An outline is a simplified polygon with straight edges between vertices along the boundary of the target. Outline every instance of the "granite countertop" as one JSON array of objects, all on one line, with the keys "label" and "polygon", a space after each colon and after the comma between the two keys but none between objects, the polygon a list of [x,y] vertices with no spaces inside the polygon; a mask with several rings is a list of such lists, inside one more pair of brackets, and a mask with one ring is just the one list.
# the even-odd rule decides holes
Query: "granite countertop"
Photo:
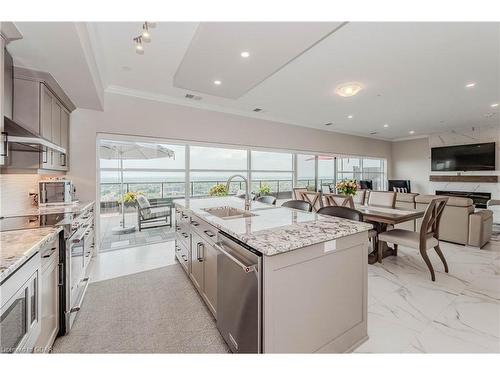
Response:
[{"label": "granite countertop", "polygon": [[20,267],[33,255],[37,253],[42,247],[56,238],[62,227],[46,227],[42,228],[30,229],[2,232],[0,232],[0,283],[9,275],[16,271]]},{"label": "granite countertop", "polygon": [[94,204],[94,201],[82,202],[77,201],[72,204],[48,205],[50,206],[34,207],[29,210],[23,211],[14,215],[6,215],[6,217],[17,216],[37,215],[41,215],[59,213],[73,213],[78,214],[88,209],[92,205]]},{"label": "granite countertop", "polygon": [[251,211],[255,216],[243,218],[222,219],[212,215],[203,210],[204,208],[228,206],[244,210],[244,200],[236,197],[222,197],[218,198],[184,199],[174,200],[175,204],[183,208],[189,209],[194,215],[245,243],[256,250],[267,256],[275,255],[308,246],[369,230],[373,228],[371,224],[296,210],[283,207],[276,207],[253,201]]}]

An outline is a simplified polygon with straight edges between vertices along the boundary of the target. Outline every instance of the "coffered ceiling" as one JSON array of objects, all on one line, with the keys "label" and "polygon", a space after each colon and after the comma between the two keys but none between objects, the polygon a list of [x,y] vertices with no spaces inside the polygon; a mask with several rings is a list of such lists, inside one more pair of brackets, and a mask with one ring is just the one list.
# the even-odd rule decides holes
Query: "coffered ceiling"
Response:
[{"label": "coffered ceiling", "polygon": [[[99,108],[82,92],[87,84],[87,96],[100,84],[104,91],[284,122],[297,125],[393,140],[429,134],[452,128],[499,124],[498,108],[490,105],[500,102],[500,25],[496,23],[244,23],[158,23],[151,31],[153,41],[144,44],[144,55],[136,54],[132,40],[141,30],[141,22],[108,22],[76,24],[76,39],[66,36],[50,40],[50,50],[45,49],[49,35],[57,35],[57,31],[68,33],[68,24],[41,23],[31,24],[20,23],[19,28],[25,35],[24,39],[11,44],[9,48],[18,64],[50,70],[69,94],[74,93],[77,106]],[[336,86],[349,82],[359,82],[363,88],[355,97],[340,97],[335,92]],[[187,99],[186,94],[196,95],[199,100]],[[240,52],[248,52],[249,57],[242,57]],[[79,79],[70,79],[70,72]],[[469,83],[475,83],[474,87],[465,87]]]}]

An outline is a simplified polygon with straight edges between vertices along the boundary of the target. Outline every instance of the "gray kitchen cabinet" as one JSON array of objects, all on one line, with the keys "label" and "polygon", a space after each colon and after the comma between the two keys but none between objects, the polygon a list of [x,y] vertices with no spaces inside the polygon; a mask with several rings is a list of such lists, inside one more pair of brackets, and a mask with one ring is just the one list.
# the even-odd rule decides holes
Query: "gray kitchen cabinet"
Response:
[{"label": "gray kitchen cabinet", "polygon": [[18,78],[14,78],[14,84],[15,88],[14,92],[13,121],[19,124],[36,135],[40,135],[40,104],[39,96],[40,84],[35,81]]},{"label": "gray kitchen cabinet", "polygon": [[52,136],[50,140],[54,143],[58,145],[61,145],[61,113],[62,109],[60,104],[59,104],[57,99],[53,96],[52,97]]},{"label": "gray kitchen cabinet", "polygon": [[41,84],[40,87],[40,113],[39,117],[40,121],[40,135],[44,138],[50,141],[52,140],[52,102],[53,96],[49,90],[45,85]]},{"label": "gray kitchen cabinet", "polygon": [[[70,114],[66,109],[62,108],[61,112],[60,135],[60,145],[67,150],[69,150],[69,132]],[[63,170],[67,171],[69,163],[68,158],[68,152],[65,154],[61,155],[62,161],[61,166]]]},{"label": "gray kitchen cabinet", "polygon": [[203,294],[204,286],[204,263],[203,254],[205,250],[204,242],[200,236],[193,231],[191,234],[191,268],[190,277],[193,282],[198,290]]},{"label": "gray kitchen cabinet", "polygon": [[41,253],[41,262],[42,266],[41,275],[41,327],[40,334],[38,338],[36,346],[44,352],[49,352],[57,335],[59,327],[59,317],[58,276],[58,266],[59,254],[56,240],[49,245]]},{"label": "gray kitchen cabinet", "polygon": [[50,149],[40,153],[39,168],[47,170],[68,171],[70,112],[76,108],[55,80],[49,73],[42,72],[14,66],[14,91],[13,120],[17,123],[31,132],[65,149],[66,154]]},{"label": "gray kitchen cabinet", "polygon": [[204,262],[204,269],[203,280],[204,288],[203,292],[207,303],[209,308],[214,315],[216,314],[217,300],[217,262],[218,250],[211,245],[205,241],[204,248],[204,252],[203,256]]}]

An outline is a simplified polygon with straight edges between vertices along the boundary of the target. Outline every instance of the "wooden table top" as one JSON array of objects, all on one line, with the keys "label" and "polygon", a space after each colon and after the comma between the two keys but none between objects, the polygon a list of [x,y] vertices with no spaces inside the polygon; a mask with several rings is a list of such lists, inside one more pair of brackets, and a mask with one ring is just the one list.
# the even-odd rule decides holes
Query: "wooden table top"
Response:
[{"label": "wooden table top", "polygon": [[417,209],[413,209],[407,208],[403,209],[395,208],[395,209],[384,207],[378,206],[356,205],[355,209],[359,211],[363,214],[364,218],[368,220],[380,222],[388,224],[397,224],[423,217],[425,210]]}]

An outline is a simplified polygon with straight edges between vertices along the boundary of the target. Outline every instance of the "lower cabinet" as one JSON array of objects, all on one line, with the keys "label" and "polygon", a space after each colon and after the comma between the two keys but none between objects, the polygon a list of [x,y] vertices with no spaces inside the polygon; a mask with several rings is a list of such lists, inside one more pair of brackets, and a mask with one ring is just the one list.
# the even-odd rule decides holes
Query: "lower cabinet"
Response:
[{"label": "lower cabinet", "polygon": [[204,288],[204,268],[203,259],[204,245],[203,241],[200,236],[193,231],[191,234],[191,272],[190,276],[197,289],[202,292]]},{"label": "lower cabinet", "polygon": [[210,242],[204,239],[194,231],[191,232],[191,254],[192,258],[191,265],[191,272],[190,277],[196,287],[202,296],[212,314],[216,317],[217,295],[217,257],[218,251],[212,246]]},{"label": "lower cabinet", "polygon": [[50,259],[44,268],[42,268],[41,283],[42,304],[41,307],[41,331],[37,342],[37,346],[40,351],[47,352],[50,350],[58,332],[58,322],[59,318],[58,305],[58,251],[54,251],[54,253],[50,255],[48,253]]}]

